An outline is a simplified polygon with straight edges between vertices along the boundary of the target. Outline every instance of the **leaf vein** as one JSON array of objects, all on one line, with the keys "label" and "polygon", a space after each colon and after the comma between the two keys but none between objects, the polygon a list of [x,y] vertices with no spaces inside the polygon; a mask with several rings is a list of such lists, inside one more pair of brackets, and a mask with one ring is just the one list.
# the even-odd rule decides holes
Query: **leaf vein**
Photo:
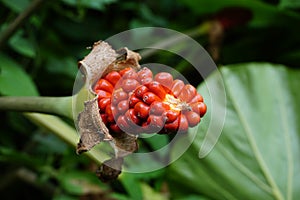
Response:
[{"label": "leaf vein", "polygon": [[[253,151],[253,152],[258,164],[260,167],[267,181],[270,185],[272,189],[272,193],[275,198],[275,199],[282,200],[284,199],[279,189],[270,172],[264,160],[262,155],[259,150],[256,142],[253,136],[252,131],[245,117],[242,113],[241,109],[236,101],[236,98],[233,98],[232,92],[230,91],[230,87],[228,87],[229,83],[226,83],[226,78],[224,78],[224,84],[226,89],[227,87],[227,95],[229,99],[230,97],[233,106],[240,120],[245,131],[246,136],[249,142],[250,146]],[[224,75],[224,70],[223,72],[223,77]],[[227,72],[231,73],[230,71]]]}]

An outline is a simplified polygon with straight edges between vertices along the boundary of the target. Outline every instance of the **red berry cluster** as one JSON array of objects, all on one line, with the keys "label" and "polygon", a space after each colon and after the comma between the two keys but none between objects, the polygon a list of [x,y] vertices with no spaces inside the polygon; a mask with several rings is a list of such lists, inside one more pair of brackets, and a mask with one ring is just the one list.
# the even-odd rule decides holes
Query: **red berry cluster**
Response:
[{"label": "red berry cluster", "polygon": [[206,112],[206,106],[203,101],[203,97],[199,94],[193,86],[189,84],[185,85],[183,81],[176,79],[174,81],[171,74],[164,72],[158,73],[153,77],[152,71],[145,67],[137,72],[133,69],[127,68],[120,71],[112,71],[100,79],[94,86],[94,91],[98,96],[98,105],[100,109],[100,114],[103,121],[113,134],[123,132],[138,134],[139,133],[155,133],[166,134],[174,132],[186,132],[188,128],[195,126],[199,123],[201,118]]}]

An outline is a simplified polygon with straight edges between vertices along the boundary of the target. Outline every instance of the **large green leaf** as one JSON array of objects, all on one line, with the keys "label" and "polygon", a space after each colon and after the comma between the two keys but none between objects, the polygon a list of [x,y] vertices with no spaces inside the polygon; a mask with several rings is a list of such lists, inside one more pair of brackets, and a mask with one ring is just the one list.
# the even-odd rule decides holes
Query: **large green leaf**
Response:
[{"label": "large green leaf", "polygon": [[[192,131],[197,131],[198,133],[189,150],[178,160],[171,165],[168,176],[171,185],[176,186],[171,190],[180,197],[189,194],[205,194],[208,198],[219,199],[300,199],[300,113],[300,95],[299,91],[300,81],[300,71],[287,68],[283,66],[264,63],[252,63],[228,66],[220,68],[220,73],[214,72],[199,89],[206,101],[208,112],[201,122],[198,129],[191,129],[190,136]],[[210,130],[218,130],[213,127],[222,127],[221,135],[217,143],[209,154],[203,159],[198,158],[204,153],[198,151],[207,144],[214,144],[210,139],[216,140],[218,133]],[[185,138],[175,145],[172,153],[174,157],[180,149],[180,144],[189,140]],[[225,87],[226,103],[224,107],[220,108],[224,101],[223,93],[214,91],[222,91]],[[215,116],[220,118],[214,121]],[[223,120],[221,114],[225,113]]]},{"label": "large green leaf", "polygon": [[29,39],[22,36],[22,31],[19,31],[11,37],[9,41],[9,45],[17,52],[23,55],[28,57],[33,58],[36,56],[36,49],[34,43]]},{"label": "large green leaf", "polygon": [[0,93],[1,95],[14,96],[27,96],[38,95],[38,93],[37,89],[29,75],[25,72],[19,64],[15,62],[11,59],[3,54],[0,54],[0,61],[1,59],[0,66]]},{"label": "large green leaf", "polygon": [[112,3],[116,1],[117,0],[61,0],[65,3],[69,5],[76,6],[80,6],[97,10],[104,10],[106,5]]},{"label": "large green leaf", "polygon": [[280,0],[280,2],[279,6],[283,8],[299,9],[300,5],[300,1],[296,0]]},{"label": "large green leaf", "polygon": [[28,0],[1,0],[1,1],[4,5],[8,7],[12,10],[19,13],[20,12],[21,12],[25,9],[30,5],[30,1]]},{"label": "large green leaf", "polygon": [[287,23],[288,21],[295,20],[299,20],[299,15],[293,12],[286,10],[281,9],[276,5],[274,5],[257,0],[211,0],[207,1],[203,0],[199,1],[189,0],[180,0],[185,4],[191,8],[194,12],[201,15],[214,13],[228,7],[241,7],[249,9],[253,14],[253,18],[250,24],[257,26],[262,26],[272,24],[278,25]]}]

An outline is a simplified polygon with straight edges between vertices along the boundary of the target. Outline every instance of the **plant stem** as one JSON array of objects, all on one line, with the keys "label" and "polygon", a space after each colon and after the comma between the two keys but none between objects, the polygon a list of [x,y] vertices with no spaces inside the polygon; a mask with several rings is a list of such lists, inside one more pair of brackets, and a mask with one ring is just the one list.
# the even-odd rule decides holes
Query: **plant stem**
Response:
[{"label": "plant stem", "polygon": [[68,96],[70,97],[0,97],[0,110],[11,111],[32,112],[37,112],[42,113],[53,114],[66,117],[73,119],[72,112],[72,96]]},{"label": "plant stem", "polygon": [[[195,28],[184,32],[184,34],[190,37],[197,37],[203,35],[208,34],[211,27],[211,21],[206,21],[204,22]],[[175,36],[169,38],[162,41],[160,41],[156,44],[152,45],[161,49],[165,49],[165,48],[169,47],[169,48],[185,40],[187,38],[179,34],[179,36],[175,35]],[[141,58],[146,58],[151,56],[159,49],[146,49],[139,52],[139,54],[143,57]]]},{"label": "plant stem", "polygon": [[2,49],[7,41],[14,33],[32,14],[43,2],[46,2],[43,0],[36,0],[32,2],[28,8],[27,8],[21,13],[18,16],[3,32],[0,37],[0,49]]},{"label": "plant stem", "polygon": [[[25,116],[29,119],[34,123],[40,127],[46,128],[47,130],[52,132],[57,136],[67,143],[74,147],[76,147],[80,137],[76,130],[72,127],[63,121],[59,118],[58,117],[44,114],[34,113],[25,113]],[[100,146],[95,146],[92,150],[85,153],[84,154],[91,158],[95,162],[100,165],[102,163],[101,160],[105,160],[109,158],[109,155],[106,154],[100,150],[99,151]],[[74,152],[75,154],[75,149]]]}]

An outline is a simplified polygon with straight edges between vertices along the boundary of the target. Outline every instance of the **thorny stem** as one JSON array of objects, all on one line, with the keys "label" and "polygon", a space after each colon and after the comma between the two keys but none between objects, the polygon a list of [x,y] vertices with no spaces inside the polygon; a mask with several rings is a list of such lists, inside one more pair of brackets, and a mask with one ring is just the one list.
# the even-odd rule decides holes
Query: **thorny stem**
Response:
[{"label": "thorny stem", "polygon": [[46,2],[43,0],[35,0],[30,4],[31,5],[27,8],[21,13],[18,16],[7,28],[7,29],[3,31],[3,32],[0,36],[0,49],[2,49],[7,41],[14,33],[32,14],[43,2]]},{"label": "thorny stem", "polygon": [[71,119],[73,119],[72,112],[72,96],[68,96],[70,97],[0,97],[0,110],[10,111],[29,112],[35,112],[51,114],[67,117]]}]

